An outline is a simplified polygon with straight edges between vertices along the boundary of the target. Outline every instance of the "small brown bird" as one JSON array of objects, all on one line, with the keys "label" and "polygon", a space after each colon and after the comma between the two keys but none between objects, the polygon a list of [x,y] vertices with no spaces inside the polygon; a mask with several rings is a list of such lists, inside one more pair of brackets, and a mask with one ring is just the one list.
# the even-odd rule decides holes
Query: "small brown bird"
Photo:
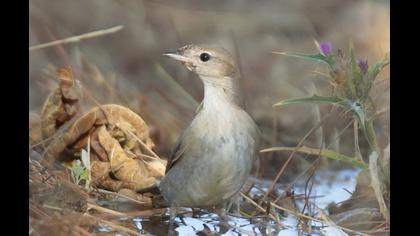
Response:
[{"label": "small brown bird", "polygon": [[256,157],[259,144],[259,131],[253,120],[244,109],[244,103],[239,83],[240,76],[239,71],[230,53],[222,48],[199,45],[187,45],[165,55],[183,63],[189,70],[197,74],[204,85],[204,98],[196,115],[191,123],[180,136],[167,164],[165,177],[161,180],[159,188],[165,200],[172,205],[172,210],[178,207],[209,207],[222,205],[230,200],[235,194],[239,192],[249,176]]}]

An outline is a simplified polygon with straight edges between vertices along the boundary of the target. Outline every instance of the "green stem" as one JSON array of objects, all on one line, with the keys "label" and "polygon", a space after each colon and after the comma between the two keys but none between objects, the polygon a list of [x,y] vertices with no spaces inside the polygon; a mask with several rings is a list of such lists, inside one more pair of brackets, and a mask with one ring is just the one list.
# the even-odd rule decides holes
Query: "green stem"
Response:
[{"label": "green stem", "polygon": [[371,150],[377,152],[380,157],[382,157],[382,155],[380,149],[378,145],[375,131],[373,127],[373,121],[371,120],[363,120],[365,121],[361,124],[366,124],[364,125],[366,126],[362,127],[362,131],[365,137],[368,142],[369,146]]},{"label": "green stem", "polygon": [[369,144],[370,148],[372,152],[374,151],[378,154],[379,160],[376,160],[379,162],[377,171],[378,171],[377,175],[378,175],[380,182],[380,188],[384,198],[385,196],[385,201],[388,207],[389,207],[389,195],[386,193],[389,193],[389,177],[385,175],[385,172],[383,162],[384,162],[382,153],[377,142],[376,135],[375,131],[373,127],[373,120],[367,121],[369,120],[365,120],[365,127],[362,128],[364,134]]}]

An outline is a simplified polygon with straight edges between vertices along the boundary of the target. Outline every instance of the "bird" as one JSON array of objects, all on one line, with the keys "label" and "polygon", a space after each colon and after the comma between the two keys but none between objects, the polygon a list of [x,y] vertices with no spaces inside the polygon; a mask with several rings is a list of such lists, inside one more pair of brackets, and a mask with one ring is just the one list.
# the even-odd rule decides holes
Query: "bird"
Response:
[{"label": "bird", "polygon": [[170,230],[173,224],[178,207],[204,208],[217,207],[223,208],[241,189],[250,175],[253,165],[257,158],[260,139],[260,131],[252,118],[245,110],[244,96],[240,84],[240,72],[232,55],[225,48],[214,46],[189,44],[171,52],[164,53],[163,55],[180,62],[189,70],[197,75],[204,85],[204,97],[196,112],[195,116],[189,125],[180,135],[168,160],[164,176],[159,183],[159,189],[165,200],[171,205]]}]

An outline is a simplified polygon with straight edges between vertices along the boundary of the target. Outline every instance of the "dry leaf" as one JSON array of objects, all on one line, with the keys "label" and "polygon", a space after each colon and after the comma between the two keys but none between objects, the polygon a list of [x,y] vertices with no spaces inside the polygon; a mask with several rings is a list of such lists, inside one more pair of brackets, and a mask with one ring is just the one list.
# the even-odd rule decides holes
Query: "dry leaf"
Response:
[{"label": "dry leaf", "polygon": [[166,165],[167,161],[165,160],[160,159],[158,160],[153,160],[149,162],[148,161],[146,166],[149,172],[149,175],[153,177],[161,177],[165,175]]},{"label": "dry leaf", "polygon": [[78,100],[78,95],[74,88],[74,81],[71,70],[59,70],[60,86],[50,95],[45,103],[42,114],[42,129],[44,137],[54,135],[63,123],[69,123],[68,128],[62,129],[62,134],[53,139],[47,149],[44,161],[50,164],[56,159],[63,160],[65,152],[69,156],[76,158],[81,150],[87,146],[87,140],[90,138],[92,184],[99,187],[114,191],[124,188],[135,190],[152,186],[156,182],[156,178],[164,176],[165,161],[153,160],[145,161],[142,156],[146,149],[151,149],[155,146],[150,138],[148,127],[141,117],[126,107],[113,104],[104,105],[94,108],[77,118],[72,124],[68,122],[78,111],[74,105]]},{"label": "dry leaf", "polygon": [[106,124],[113,125],[126,122],[130,124],[134,129],[139,139],[143,141],[149,148],[153,148],[154,144],[150,138],[148,128],[145,122],[136,113],[125,107],[114,104],[107,104],[92,109],[76,120],[64,133],[64,134],[56,138],[50,145],[46,153],[46,161],[50,163],[68,146],[72,146],[80,137],[88,132],[94,127]]},{"label": "dry leaf", "polygon": [[98,135],[99,141],[106,151],[110,160],[110,164],[114,174],[116,178],[124,182],[133,184],[131,189],[140,189],[152,186],[157,180],[149,175],[149,172],[144,163],[134,159],[129,158],[127,156],[117,140],[114,139],[106,129],[105,126],[102,126],[99,131]]},{"label": "dry leaf", "polygon": [[109,162],[108,156],[106,152],[100,144],[98,139],[98,135],[99,129],[96,128],[91,137],[91,147],[94,152],[97,156],[100,161]]},{"label": "dry leaf", "polygon": [[59,87],[52,91],[44,103],[41,113],[41,123],[42,135],[44,139],[49,137],[53,135],[64,123],[68,121],[76,115],[80,109],[78,101],[79,92],[71,69],[67,68],[65,69],[60,69],[57,71],[57,75],[60,82]]},{"label": "dry leaf", "polygon": [[109,162],[93,161],[91,164],[92,184],[96,186],[107,190],[114,191],[119,191],[123,186],[123,182],[113,179],[109,175],[111,171],[110,164]]}]

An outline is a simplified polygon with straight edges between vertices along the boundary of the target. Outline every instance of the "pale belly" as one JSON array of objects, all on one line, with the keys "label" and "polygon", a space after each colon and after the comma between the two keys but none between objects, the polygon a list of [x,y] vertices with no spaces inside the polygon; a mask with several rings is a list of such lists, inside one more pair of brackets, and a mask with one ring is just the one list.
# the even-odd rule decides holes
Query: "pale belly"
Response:
[{"label": "pale belly", "polygon": [[230,126],[225,129],[203,131],[201,139],[196,142],[179,162],[171,168],[161,183],[161,190],[166,200],[179,206],[192,207],[199,207],[212,206],[220,204],[232,197],[241,189],[249,176],[255,157],[256,141],[252,135],[235,123],[232,122]]}]

